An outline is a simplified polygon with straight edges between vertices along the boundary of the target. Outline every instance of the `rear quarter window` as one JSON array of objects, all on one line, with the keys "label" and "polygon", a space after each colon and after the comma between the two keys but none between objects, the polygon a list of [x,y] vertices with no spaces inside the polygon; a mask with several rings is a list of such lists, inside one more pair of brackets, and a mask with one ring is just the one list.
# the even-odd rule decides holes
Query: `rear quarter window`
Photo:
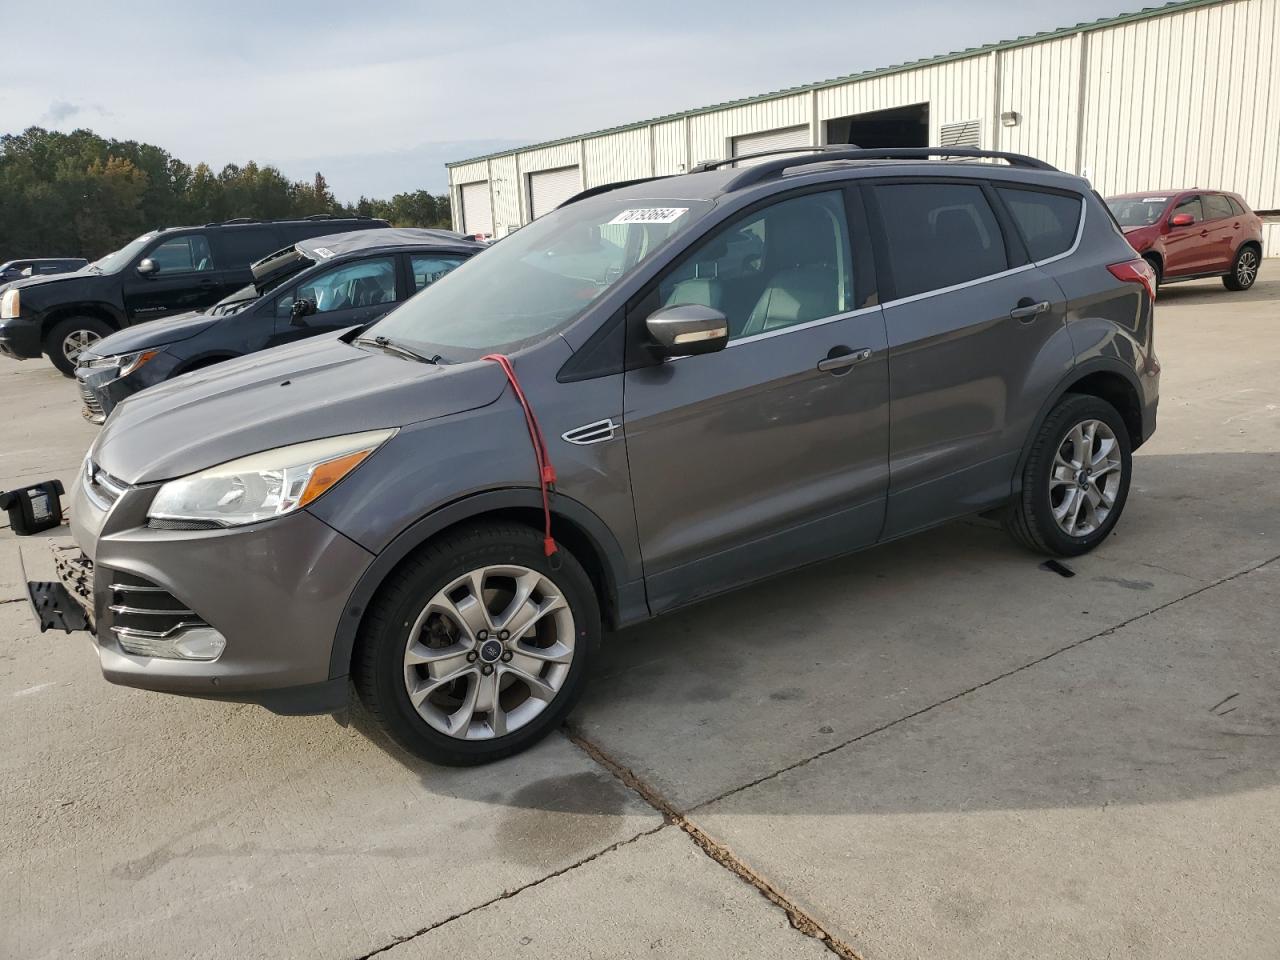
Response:
[{"label": "rear quarter window", "polygon": [[1080,196],[1019,188],[1000,186],[996,189],[1022,236],[1032,261],[1043,261],[1066,252],[1073,246],[1078,232],[1082,211],[1082,200]]},{"label": "rear quarter window", "polygon": [[908,184],[880,184],[874,187],[897,299],[965,283],[1005,271],[1009,265],[1002,231],[981,187],[970,184],[920,182]]}]

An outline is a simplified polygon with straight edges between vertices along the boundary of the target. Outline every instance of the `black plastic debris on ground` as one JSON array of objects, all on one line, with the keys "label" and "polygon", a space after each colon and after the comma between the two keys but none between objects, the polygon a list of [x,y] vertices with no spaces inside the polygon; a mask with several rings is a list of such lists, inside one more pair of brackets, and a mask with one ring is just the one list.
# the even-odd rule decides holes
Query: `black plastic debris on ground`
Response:
[{"label": "black plastic debris on ground", "polygon": [[1075,577],[1075,571],[1055,559],[1050,559],[1041,564],[1040,568],[1057,574],[1065,578]]}]

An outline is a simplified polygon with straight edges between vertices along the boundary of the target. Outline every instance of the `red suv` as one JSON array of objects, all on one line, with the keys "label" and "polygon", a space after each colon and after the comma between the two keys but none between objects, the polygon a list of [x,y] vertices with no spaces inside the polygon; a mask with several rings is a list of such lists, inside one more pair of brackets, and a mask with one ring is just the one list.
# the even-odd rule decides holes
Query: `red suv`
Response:
[{"label": "red suv", "polygon": [[1262,221],[1237,194],[1197,189],[1134,193],[1107,198],[1106,202],[1133,248],[1151,264],[1160,283],[1220,276],[1227,289],[1237,291],[1249,289],[1255,282],[1262,253]]}]

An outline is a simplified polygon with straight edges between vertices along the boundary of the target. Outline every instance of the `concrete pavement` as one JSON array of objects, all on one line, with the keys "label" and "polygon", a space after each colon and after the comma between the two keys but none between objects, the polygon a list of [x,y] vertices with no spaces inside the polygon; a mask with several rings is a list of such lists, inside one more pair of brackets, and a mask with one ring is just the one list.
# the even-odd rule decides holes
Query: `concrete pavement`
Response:
[{"label": "concrete pavement", "polygon": [[[1109,543],[1058,576],[983,521],[967,521],[704,604],[615,636],[570,729],[519,758],[478,770],[435,769],[366,734],[363,719],[279,718],[252,707],[169,698],[106,685],[83,639],[38,635],[21,598],[17,539],[0,529],[0,955],[20,957],[297,957],[576,956],[1151,957],[1173,954],[1274,958],[1280,938],[1280,708],[1276,708],[1280,534],[1280,263],[1269,261],[1254,291],[1230,295],[1215,281],[1165,287],[1158,308],[1157,344],[1164,367],[1159,432],[1138,455],[1127,512]],[[74,388],[43,363],[0,361],[0,488],[58,475],[68,484],[95,429],[79,420]],[[20,542],[29,566],[43,563],[41,542]]]}]

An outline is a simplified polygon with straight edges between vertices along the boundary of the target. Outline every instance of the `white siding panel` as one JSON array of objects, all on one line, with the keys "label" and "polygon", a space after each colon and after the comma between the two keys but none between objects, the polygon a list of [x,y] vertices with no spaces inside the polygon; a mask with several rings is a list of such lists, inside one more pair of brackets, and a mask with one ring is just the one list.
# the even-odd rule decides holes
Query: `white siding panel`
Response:
[{"label": "white siding panel", "polygon": [[490,162],[491,177],[490,182],[493,201],[494,237],[506,236],[510,231],[524,222],[521,217],[521,186],[518,175],[517,158],[513,155],[493,158]]},{"label": "white siding panel", "polygon": [[[999,52],[999,108],[991,121],[996,134],[991,139],[993,148],[1029,154],[1066,170],[1073,170],[1076,162],[1076,134],[1078,115],[1078,60],[1082,46],[1082,36],[1077,35],[1053,41]],[[1013,127],[1001,126],[998,113],[1012,110],[1020,115],[1019,123]]]},{"label": "white siding panel", "polygon": [[519,154],[521,172],[527,174],[537,170],[562,168],[580,163],[582,141],[576,140],[571,142],[534,150],[523,151]]},{"label": "white siding panel", "polygon": [[586,188],[607,183],[652,176],[652,161],[650,155],[650,134],[648,126],[586,140],[584,154],[584,179]]},{"label": "white siding panel", "polygon": [[806,94],[769,100],[690,117],[691,164],[728,157],[732,139],[737,136],[807,124],[810,120],[810,97]]},{"label": "white siding panel", "polygon": [[1264,257],[1280,257],[1280,222],[1263,222],[1263,237]]},{"label": "white siding panel", "polygon": [[487,180],[489,175],[487,162],[481,162],[463,165],[451,168],[450,173],[450,182],[456,185],[484,180]]},{"label": "white siding panel", "polygon": [[691,163],[687,155],[685,133],[687,122],[683,119],[653,125],[654,161],[654,175],[673,175],[687,170]]}]

